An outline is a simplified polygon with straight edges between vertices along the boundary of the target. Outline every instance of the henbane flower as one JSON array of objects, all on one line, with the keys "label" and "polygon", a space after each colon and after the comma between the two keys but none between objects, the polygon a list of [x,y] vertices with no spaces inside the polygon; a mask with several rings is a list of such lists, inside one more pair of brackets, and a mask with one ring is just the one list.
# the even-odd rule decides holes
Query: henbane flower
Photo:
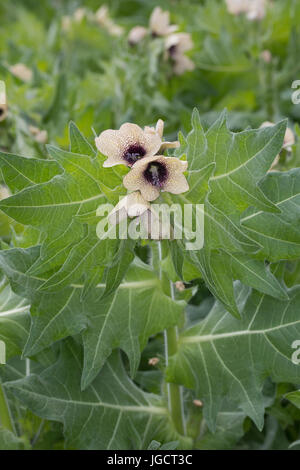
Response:
[{"label": "henbane flower", "polygon": [[187,70],[194,70],[195,66],[194,62],[183,54],[193,48],[193,42],[189,33],[175,33],[177,34],[172,34],[166,38],[165,45],[167,58],[171,58],[174,63],[174,67],[173,68],[176,75],[181,75]]},{"label": "henbane flower", "polygon": [[123,182],[124,186],[129,190],[133,191],[138,190],[140,191],[144,199],[151,201],[155,200],[159,195],[161,190],[170,192],[174,194],[179,194],[188,190],[189,186],[183,173],[187,168],[187,162],[174,157],[167,157],[160,155],[157,156],[147,157],[135,163],[130,172],[124,177]]},{"label": "henbane flower", "polygon": [[266,6],[267,0],[224,0],[226,1],[228,12],[235,15],[239,15],[245,13],[249,20],[261,20],[264,18],[266,11]]},{"label": "henbane flower", "polygon": [[121,126],[119,130],[112,130],[110,129],[103,132],[95,139],[95,143],[99,151],[108,157],[102,166],[107,167],[115,166],[119,164],[123,164],[127,166],[131,166],[141,159],[153,156],[161,149],[169,147],[177,147],[179,143],[163,142],[162,139],[163,121],[159,120],[156,128],[147,127],[143,130],[138,125],[131,123],[126,123]]},{"label": "henbane flower", "polygon": [[122,198],[119,202],[110,213],[108,216],[109,222],[112,224],[118,224],[123,220],[128,217],[133,217],[140,216],[146,211],[150,208],[149,202],[144,199],[139,191],[135,191]]},{"label": "henbane flower", "polygon": [[33,73],[31,69],[29,69],[26,65],[21,63],[18,63],[9,67],[9,71],[16,77],[25,82],[27,82],[31,81],[33,77]]},{"label": "henbane flower", "polygon": [[160,7],[156,7],[153,11],[150,18],[149,24],[151,32],[153,36],[167,36],[167,35],[172,33],[178,29],[178,25],[170,25],[170,13],[167,11],[163,11]]}]

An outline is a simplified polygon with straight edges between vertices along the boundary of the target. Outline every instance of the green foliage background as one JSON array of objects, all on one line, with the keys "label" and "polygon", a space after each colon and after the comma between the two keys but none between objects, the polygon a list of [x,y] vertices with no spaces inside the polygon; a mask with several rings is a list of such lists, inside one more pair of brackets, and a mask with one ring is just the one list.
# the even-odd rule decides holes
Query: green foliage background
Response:
[{"label": "green foliage background", "polygon": [[[293,342],[300,339],[300,229],[300,150],[298,137],[291,153],[281,150],[286,124],[299,136],[300,106],[292,104],[292,82],[300,77],[300,25],[300,3],[295,0],[275,0],[261,23],[230,15],[223,0],[109,1],[110,15],[124,30],[123,36],[115,37],[88,19],[72,23],[68,31],[62,29],[62,18],[82,6],[94,13],[103,1],[18,0],[0,2],[0,79],[6,82],[9,116],[0,123],[0,171],[13,196],[0,202],[1,251],[0,338],[7,346],[7,365],[0,365],[0,376],[13,418],[11,430],[0,416],[0,449],[145,449],[149,448],[228,449],[297,449],[300,436],[300,366],[292,363]],[[104,157],[96,153],[93,134],[129,121],[141,126],[152,125],[161,117],[165,122],[165,139],[176,139],[179,130],[181,145],[175,156],[188,160],[189,192],[178,196],[163,195],[160,202],[205,203],[205,246],[201,251],[183,252],[181,243],[162,241],[162,261],[156,243],[97,239],[95,210],[102,201],[115,204],[125,191],[122,185],[125,168],[103,169]],[[172,22],[191,34],[195,45],[190,54],[196,70],[174,77],[171,65],[163,60],[163,41],[149,38],[134,48],[126,40],[129,30],[137,24],[146,26],[154,6],[170,11]],[[168,383],[182,386],[186,424],[185,432],[179,429],[168,409],[167,398]],[[163,330],[176,326],[180,329],[177,349],[166,365],[163,348]],[[33,72],[33,79],[27,84],[9,73],[10,64],[25,63]],[[48,131],[48,147],[35,141],[28,126],[32,125]],[[169,279],[185,281],[185,291],[170,289]],[[269,64],[260,57],[263,50],[271,50],[272,60]],[[280,162],[275,172],[267,172],[280,151]],[[258,130],[263,121],[277,122],[276,126]],[[161,360],[154,368],[147,362],[154,356]]]}]

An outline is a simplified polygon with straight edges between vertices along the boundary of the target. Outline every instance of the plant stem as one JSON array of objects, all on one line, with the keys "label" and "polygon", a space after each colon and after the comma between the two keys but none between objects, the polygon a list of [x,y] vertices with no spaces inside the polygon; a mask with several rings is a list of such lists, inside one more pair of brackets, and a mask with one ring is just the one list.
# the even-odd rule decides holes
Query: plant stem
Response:
[{"label": "plant stem", "polygon": [[10,412],[6,396],[3,388],[0,382],[0,423],[3,428],[7,429],[12,432],[14,432],[14,427],[12,421]]},{"label": "plant stem", "polygon": [[[182,387],[176,384],[172,383],[167,383],[168,403],[169,410],[174,424],[176,429],[181,435],[185,435],[185,425],[183,404]],[[177,352],[177,342],[178,330],[176,326],[168,328],[164,331],[165,347],[165,357],[166,365],[168,367],[169,357]]]},{"label": "plant stem", "polygon": [[[176,384],[172,383],[167,383],[168,406],[171,417],[174,425],[178,433],[182,435],[186,434],[184,414],[183,400],[182,387]],[[178,334],[178,330],[177,325],[169,328],[164,331],[165,355],[165,362],[167,367],[169,363],[169,357],[173,355],[177,352]],[[161,242],[158,242],[159,265],[159,274],[160,280],[162,276],[161,265],[162,257]],[[170,281],[170,285],[171,297],[174,301],[174,287],[172,281]]]}]

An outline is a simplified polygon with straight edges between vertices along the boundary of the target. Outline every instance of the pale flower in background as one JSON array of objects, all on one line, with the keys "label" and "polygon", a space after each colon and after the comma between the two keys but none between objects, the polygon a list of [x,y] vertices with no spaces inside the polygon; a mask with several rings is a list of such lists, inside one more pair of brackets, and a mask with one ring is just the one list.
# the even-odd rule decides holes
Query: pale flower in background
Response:
[{"label": "pale flower in background", "polygon": [[7,198],[11,196],[12,195],[9,189],[6,185],[1,184],[0,187],[0,200],[2,200]]},{"label": "pale flower in background", "polygon": [[86,16],[86,12],[85,8],[80,8],[76,9],[73,15],[74,20],[76,23],[80,23],[84,18]]},{"label": "pale flower in background", "polygon": [[246,17],[250,20],[259,20],[263,19],[266,13],[266,0],[225,0],[226,2],[227,8],[230,13],[234,15],[246,14]]},{"label": "pale flower in background", "polygon": [[134,26],[130,31],[128,37],[128,41],[130,45],[135,45],[142,41],[147,34],[148,32],[147,28],[146,28],[142,26]]},{"label": "pale flower in background", "polygon": [[25,64],[21,63],[18,63],[9,67],[9,71],[16,77],[25,82],[28,82],[32,80],[33,74],[32,70],[28,68]]},{"label": "pale flower in background", "polygon": [[152,366],[156,366],[159,362],[161,360],[157,357],[153,357],[149,359],[148,364]]},{"label": "pale flower in background", "polygon": [[260,57],[265,61],[263,62],[270,63],[272,59],[272,55],[270,51],[268,50],[264,50],[263,52],[262,50]]},{"label": "pale flower in background", "polygon": [[63,16],[62,19],[62,27],[63,31],[67,31],[66,32],[70,30],[72,24],[72,20],[70,16]]},{"label": "pale flower in background", "polygon": [[[178,29],[178,25],[170,25],[170,15],[169,11],[163,11],[160,7],[156,7],[153,11],[150,18],[149,25],[150,34],[154,37],[161,37],[165,38],[165,59],[171,58],[173,62],[173,70],[176,75],[181,75],[187,70],[191,71],[194,70],[195,66],[194,62],[184,54],[193,47],[193,42],[189,33],[175,33]],[[147,28],[141,26],[137,26],[132,28],[128,36],[128,43],[133,46],[137,44],[144,39],[148,32]]]},{"label": "pale flower in background", "polygon": [[248,10],[248,8],[249,0],[225,0],[227,6],[228,12],[234,15],[238,15],[242,13],[246,13]]},{"label": "pale flower in background", "polygon": [[135,191],[122,198],[119,202],[110,213],[108,216],[108,219],[111,224],[117,224],[128,217],[136,217],[141,215],[150,208],[149,202],[144,199],[139,191]]},{"label": "pale flower in background", "polygon": [[170,15],[169,11],[163,11],[160,7],[156,7],[153,11],[150,18],[149,24],[150,30],[153,36],[166,36],[174,32],[178,29],[178,25],[170,25]]},{"label": "pale flower in background", "polygon": [[[6,98],[5,85],[4,87],[0,89],[3,91],[0,91],[0,122],[4,120],[6,118],[7,114],[8,107],[7,106]],[[0,83],[1,85],[1,81]]]},{"label": "pale flower in background", "polygon": [[[286,151],[291,152],[292,148],[292,145],[296,144],[295,143],[295,137],[293,132],[291,128],[287,127],[285,134],[282,148],[288,150]],[[274,126],[274,123],[273,123],[269,121],[265,121],[265,122],[261,124],[260,128],[262,128]],[[277,155],[274,160],[270,169],[271,170],[278,164],[280,159],[280,155]]]},{"label": "pale flower in background", "polygon": [[173,69],[176,75],[181,75],[187,70],[194,70],[195,66],[194,62],[188,57],[183,54],[193,48],[194,44],[189,33],[176,33],[167,37],[165,42],[166,56],[170,58],[174,63]]},{"label": "pale flower in background", "polygon": [[187,191],[189,188],[187,181],[183,173],[187,168],[187,162],[174,157],[167,157],[160,155],[156,155],[141,159],[134,164],[130,172],[126,174],[123,180],[123,183],[126,188],[131,191],[139,190],[145,200],[151,201],[155,200],[159,195],[161,190],[175,194],[179,194]]},{"label": "pale flower in background", "polygon": [[102,5],[96,12],[94,16],[96,22],[102,27],[108,31],[111,35],[116,36],[121,36],[123,33],[123,28],[115,23],[110,17],[109,12],[107,5]]},{"label": "pale flower in background", "polygon": [[48,132],[45,130],[41,130],[37,127],[33,126],[29,126],[29,130],[30,132],[34,137],[35,141],[39,143],[46,144],[48,141]]},{"label": "pale flower in background", "polygon": [[249,0],[249,8],[247,14],[247,18],[250,20],[261,20],[265,17],[266,11],[266,1],[264,0]]},{"label": "pale flower in background", "polygon": [[176,281],[175,284],[176,289],[181,292],[183,292],[185,290],[185,286],[183,282],[181,281]]},{"label": "pale flower in background", "polygon": [[202,401],[198,399],[194,399],[193,402],[193,404],[197,407],[201,407],[203,406],[203,402]]}]

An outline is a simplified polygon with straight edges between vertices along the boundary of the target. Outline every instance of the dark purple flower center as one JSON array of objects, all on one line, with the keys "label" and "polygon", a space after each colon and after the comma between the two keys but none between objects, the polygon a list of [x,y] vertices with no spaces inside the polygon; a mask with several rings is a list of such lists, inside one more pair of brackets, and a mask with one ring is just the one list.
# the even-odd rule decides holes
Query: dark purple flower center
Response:
[{"label": "dark purple flower center", "polygon": [[176,53],[177,49],[177,45],[174,45],[170,46],[168,50],[171,57],[174,57]]},{"label": "dark purple flower center", "polygon": [[157,187],[161,188],[164,184],[167,178],[168,174],[167,168],[166,167],[163,163],[157,162],[150,162],[145,170],[143,174],[147,182],[148,182],[154,186]]},{"label": "dark purple flower center", "polygon": [[125,151],[123,155],[123,157],[128,163],[131,166],[137,161],[144,157],[146,153],[146,151],[141,145],[137,144],[131,144]]}]

